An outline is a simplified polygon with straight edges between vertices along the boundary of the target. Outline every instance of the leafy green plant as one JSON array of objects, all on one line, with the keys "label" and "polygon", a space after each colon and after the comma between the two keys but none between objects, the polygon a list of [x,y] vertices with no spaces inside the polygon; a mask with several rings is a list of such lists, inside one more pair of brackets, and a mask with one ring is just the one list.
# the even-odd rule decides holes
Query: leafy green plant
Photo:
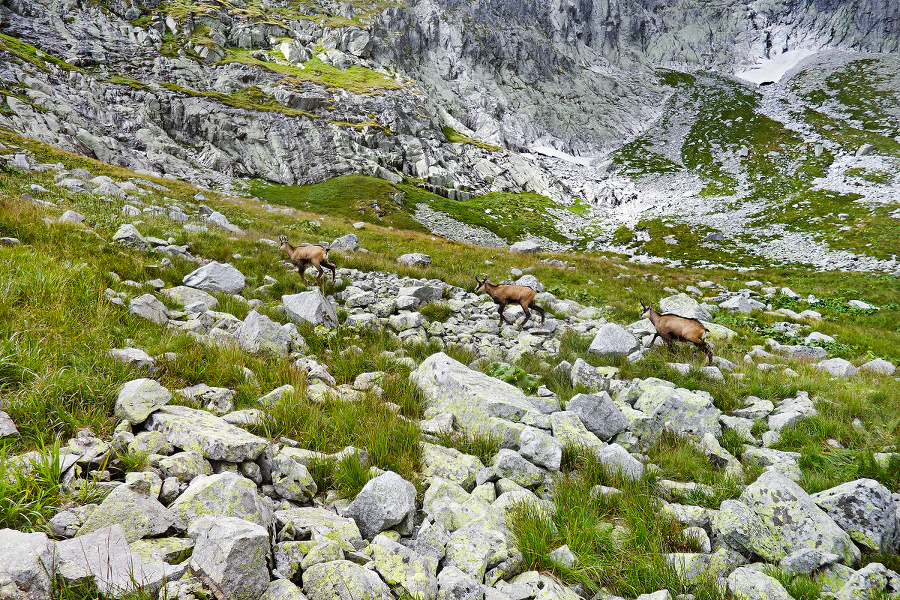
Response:
[{"label": "leafy green plant", "polygon": [[531,392],[535,391],[541,382],[541,378],[530,374],[520,367],[515,365],[510,365],[503,363],[492,363],[486,374]]}]

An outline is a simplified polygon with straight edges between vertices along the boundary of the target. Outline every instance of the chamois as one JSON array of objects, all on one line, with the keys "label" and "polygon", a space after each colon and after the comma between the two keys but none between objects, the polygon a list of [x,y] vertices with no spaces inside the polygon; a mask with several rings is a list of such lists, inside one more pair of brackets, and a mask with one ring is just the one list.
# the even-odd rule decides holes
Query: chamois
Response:
[{"label": "chamois", "polygon": [[498,285],[493,285],[488,282],[486,277],[480,281],[476,275],[477,286],[475,292],[483,291],[489,295],[497,305],[501,328],[504,322],[513,324],[504,317],[503,312],[508,304],[512,303],[521,305],[526,317],[517,328],[520,332],[531,315],[529,308],[532,308],[540,313],[542,327],[545,322],[545,310],[535,303],[536,290],[526,286],[504,284]]},{"label": "chamois", "polygon": [[305,271],[308,266],[313,266],[319,271],[315,281],[317,285],[324,272],[322,265],[331,270],[333,281],[335,280],[336,266],[327,260],[329,250],[320,245],[314,245],[295,247],[289,244],[286,236],[282,235],[280,238],[280,249],[285,251],[288,255],[293,263],[297,268],[303,282],[306,283]]},{"label": "chamois", "polygon": [[706,341],[707,329],[698,319],[687,318],[672,314],[660,314],[650,305],[641,300],[643,311],[640,318],[648,318],[657,330],[649,344],[650,348],[658,335],[665,341],[670,351],[674,354],[673,340],[687,342],[694,344],[695,348],[692,354],[692,359],[696,356],[697,350],[701,350],[708,356],[709,366],[713,364],[712,344]]}]

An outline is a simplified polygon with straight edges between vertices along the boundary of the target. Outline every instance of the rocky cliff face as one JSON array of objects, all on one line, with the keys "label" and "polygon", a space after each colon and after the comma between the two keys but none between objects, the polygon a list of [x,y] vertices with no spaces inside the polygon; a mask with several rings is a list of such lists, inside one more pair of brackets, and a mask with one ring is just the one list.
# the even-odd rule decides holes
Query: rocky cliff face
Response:
[{"label": "rocky cliff face", "polygon": [[866,0],[850,4],[825,0],[734,1],[713,5],[686,1],[661,3],[649,0],[556,0],[549,2],[424,0],[403,5],[323,3],[299,7],[282,0],[242,0],[232,7],[213,0],[186,4],[170,1],[134,4],[121,0],[99,3],[64,0],[5,0],[0,9],[4,61],[0,71],[5,99],[0,122],[30,136],[113,163],[201,182],[225,184],[233,177],[257,177],[281,183],[308,183],[355,171],[394,180],[412,176],[447,197],[465,197],[494,190],[535,191],[565,202],[576,191],[529,158],[477,144],[449,143],[443,128],[448,126],[481,141],[517,152],[576,155],[595,162],[659,118],[671,89],[660,82],[656,67],[730,71],[796,48],[836,47],[872,51],[894,51],[900,39],[900,7],[890,0]]}]

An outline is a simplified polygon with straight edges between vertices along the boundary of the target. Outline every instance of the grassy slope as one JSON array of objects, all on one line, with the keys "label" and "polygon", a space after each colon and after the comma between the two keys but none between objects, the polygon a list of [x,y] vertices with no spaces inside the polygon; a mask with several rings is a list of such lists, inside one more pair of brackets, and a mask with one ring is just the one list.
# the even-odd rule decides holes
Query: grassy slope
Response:
[{"label": "grassy slope", "polygon": [[[304,379],[286,360],[273,361],[222,348],[208,347],[123,313],[104,299],[106,286],[138,294],[116,282],[109,272],[140,282],[157,277],[174,286],[196,265],[176,259],[170,269],[156,269],[157,257],[106,243],[89,230],[40,220],[72,207],[86,215],[88,225],[105,241],[123,221],[117,204],[54,189],[51,173],[23,173],[7,170],[0,174],[0,235],[19,237],[23,245],[1,249],[0,271],[0,393],[23,433],[22,438],[4,442],[5,453],[50,446],[85,426],[107,437],[116,423],[112,413],[116,390],[126,380],[144,375],[109,358],[106,350],[130,344],[152,353],[177,352],[179,359],[165,362],[159,379],[171,389],[202,382],[236,389],[238,407],[253,406],[255,398],[282,383],[293,383],[301,393],[272,409],[259,434],[297,439],[306,447],[332,452],[350,444],[367,448],[376,464],[416,480],[419,432],[372,398],[350,409],[340,403],[315,405],[303,399]],[[248,276],[247,297],[263,300],[262,311],[274,315],[281,294],[303,289],[293,272],[282,268],[277,250],[253,240],[289,231],[316,242],[354,231],[370,253],[343,257],[338,266],[439,278],[472,289],[477,271],[503,279],[511,267],[530,268],[556,295],[603,307],[609,319],[625,323],[636,320],[640,297],[660,298],[663,286],[682,287],[707,278],[737,290],[746,278],[724,270],[691,271],[652,266],[621,265],[595,256],[563,255],[576,269],[562,270],[542,265],[537,257],[511,255],[501,250],[465,246],[420,233],[373,225],[353,231],[355,216],[269,213],[253,201],[210,195],[208,202],[248,232],[246,238],[219,233],[189,234],[170,221],[144,217],[142,233],[189,243],[194,254],[231,262]],[[804,484],[811,492],[861,475],[888,478],[865,458],[896,443],[900,434],[900,387],[896,379],[863,374],[846,381],[834,381],[812,367],[785,360],[800,376],[791,379],[744,365],[741,358],[753,343],[762,343],[776,317],[759,313],[747,318],[723,314],[719,320],[740,333],[740,339],[717,345],[716,353],[737,363],[746,378],[717,384],[695,372],[682,376],[664,366],[671,358],[660,349],[639,364],[619,364],[625,377],[663,377],[685,387],[711,391],[720,409],[731,410],[748,394],[779,400],[803,389],[819,396],[820,415],[786,432],[779,447],[803,452]],[[690,548],[666,520],[655,518],[627,544],[634,561],[622,563],[611,532],[605,527],[586,537],[584,523],[612,522],[635,527],[653,481],[639,483],[630,502],[596,505],[583,500],[591,485],[610,481],[574,460],[568,477],[557,488],[560,509],[550,530],[543,520],[523,522],[529,533],[525,559],[534,567],[550,569],[569,582],[604,583],[628,595],[653,591],[661,585],[684,592],[665,565],[649,562],[656,551]],[[877,313],[847,312],[843,302],[828,302],[818,329],[837,338],[840,353],[858,364],[872,354],[900,363],[899,303],[900,280],[852,273],[816,273],[778,269],[755,272],[752,277],[808,295],[863,299],[886,308]],[[343,384],[362,372],[380,370],[390,373],[385,388],[407,418],[422,416],[421,400],[405,379],[409,369],[389,363],[379,352],[398,348],[388,336],[303,331],[313,355]],[[47,485],[22,482],[4,490],[3,525],[42,528],[57,505],[83,499],[43,492],[54,487],[52,472]],[[708,482],[719,491],[710,505],[738,491],[676,439],[670,445],[649,451],[665,477]],[[31,149],[42,162],[58,162],[123,179],[133,173],[0,132],[0,143]],[[316,470],[317,479],[352,496],[366,477],[347,465]],[[519,364],[566,400],[577,391],[533,356]],[[582,560],[573,571],[549,564],[547,553],[564,541],[581,551]],[[558,359],[604,363],[586,352],[589,341],[570,334],[565,339]],[[144,198],[160,202],[164,195],[188,204],[197,190],[184,183],[158,179],[169,191]],[[17,199],[34,182],[53,190],[38,196],[59,203],[59,208],[38,209]],[[410,250],[430,253],[433,264],[425,270],[398,267],[395,257]],[[497,447],[488,440],[444,440],[489,458]],[[347,202],[357,201],[376,184],[366,179],[362,187],[344,186]],[[271,292],[255,291],[265,274],[277,278]],[[232,299],[228,308],[241,317],[249,308]],[[419,361],[436,348],[420,347],[409,350]],[[675,360],[689,362],[689,350],[681,347]],[[589,518],[577,506],[603,509]],[[244,378],[242,366],[254,371],[256,382]],[[825,439],[836,439],[844,449],[830,448]],[[362,353],[340,353],[354,343]],[[437,308],[427,311],[438,320],[443,313]],[[119,468],[136,457],[120,457]],[[656,565],[642,573],[641,564]]]}]

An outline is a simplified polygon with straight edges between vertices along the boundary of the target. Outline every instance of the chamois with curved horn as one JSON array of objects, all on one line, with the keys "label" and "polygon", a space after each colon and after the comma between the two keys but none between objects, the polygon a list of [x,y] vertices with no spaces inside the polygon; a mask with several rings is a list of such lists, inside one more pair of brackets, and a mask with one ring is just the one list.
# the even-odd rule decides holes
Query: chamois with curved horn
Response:
[{"label": "chamois with curved horn", "polygon": [[477,285],[475,293],[483,291],[489,295],[497,305],[501,328],[504,322],[513,324],[504,317],[503,312],[508,304],[520,304],[526,316],[517,329],[521,331],[531,315],[529,308],[538,311],[541,317],[541,326],[545,324],[545,310],[535,303],[536,290],[526,286],[505,284],[495,285],[489,283],[486,277],[481,280],[475,275]]},{"label": "chamois with curved horn", "polygon": [[320,245],[312,245],[295,247],[290,244],[286,236],[281,235],[279,239],[281,243],[279,248],[286,252],[290,258],[292,262],[297,268],[303,282],[306,283],[305,271],[308,266],[313,266],[319,271],[315,281],[317,285],[324,272],[323,265],[331,271],[334,282],[336,273],[336,266],[328,261],[328,249]]},{"label": "chamois with curved horn", "polygon": [[670,351],[674,354],[673,341],[691,342],[695,346],[692,356],[692,360],[696,355],[697,351],[701,350],[707,355],[710,366],[713,362],[712,344],[704,340],[708,332],[706,328],[699,320],[672,314],[660,314],[650,305],[641,300],[643,310],[640,317],[649,319],[657,331],[649,344],[650,348],[658,335],[665,341]]}]

